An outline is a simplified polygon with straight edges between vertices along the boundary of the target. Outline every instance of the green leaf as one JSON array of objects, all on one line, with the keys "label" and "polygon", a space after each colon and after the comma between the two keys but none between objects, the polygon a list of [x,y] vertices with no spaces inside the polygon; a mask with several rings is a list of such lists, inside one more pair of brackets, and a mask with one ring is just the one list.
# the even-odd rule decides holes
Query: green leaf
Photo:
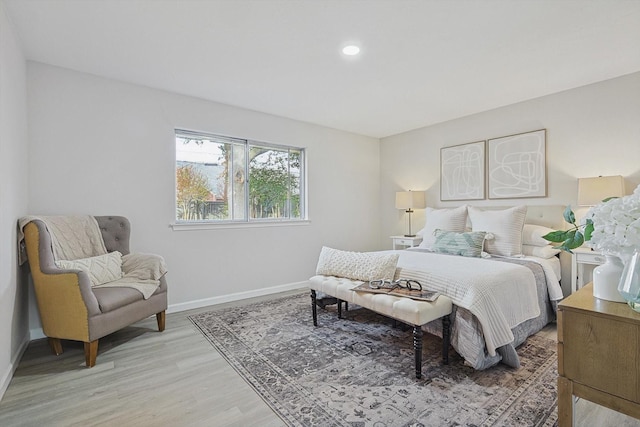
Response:
[{"label": "green leaf", "polygon": [[608,197],[602,200],[603,203],[605,203],[613,199],[619,198],[615,196],[612,197]]},{"label": "green leaf", "polygon": [[590,241],[594,230],[593,220],[588,219],[584,229],[584,240],[586,241]]},{"label": "green leaf", "polygon": [[575,231],[573,235],[569,238],[563,242],[562,246],[564,246],[570,249],[574,249],[581,246],[584,242],[584,235],[579,231]]},{"label": "green leaf", "polygon": [[[559,243],[563,242],[568,239],[572,238],[574,236],[567,234],[571,232],[569,231],[557,230],[559,231],[554,231],[550,232],[543,236],[542,237],[546,240],[551,241],[549,242]],[[574,230],[570,230],[574,232],[576,231]]]},{"label": "green leaf", "polygon": [[568,206],[567,206],[563,214],[564,218],[567,223],[575,225],[575,216],[573,211],[572,210],[570,205]]},{"label": "green leaf", "polygon": [[[581,232],[576,229],[574,229],[564,232],[566,238],[561,245],[554,247],[556,248],[573,254],[572,250],[580,246],[584,243],[584,236]],[[548,234],[553,234],[552,232]]]}]

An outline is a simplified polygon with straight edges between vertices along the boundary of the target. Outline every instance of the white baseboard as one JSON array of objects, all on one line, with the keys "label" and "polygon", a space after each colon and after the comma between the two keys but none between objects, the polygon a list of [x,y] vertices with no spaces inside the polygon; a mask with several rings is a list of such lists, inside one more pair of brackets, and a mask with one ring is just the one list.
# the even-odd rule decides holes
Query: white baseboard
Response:
[{"label": "white baseboard", "polygon": [[30,340],[32,341],[38,339],[46,338],[46,336],[43,332],[43,329],[41,328],[37,328],[33,329],[30,329]]},{"label": "white baseboard", "polygon": [[0,399],[1,401],[17,368],[22,356],[26,350],[27,347],[30,341],[29,335],[27,333],[23,338],[17,351],[13,356],[10,364],[2,375],[0,379]]},{"label": "white baseboard", "polygon": [[308,287],[308,281],[302,281],[304,282],[299,282],[265,288],[249,291],[240,292],[221,296],[208,298],[181,303],[168,305],[167,313],[174,313],[219,304],[250,298],[279,293],[292,290],[302,289]]}]

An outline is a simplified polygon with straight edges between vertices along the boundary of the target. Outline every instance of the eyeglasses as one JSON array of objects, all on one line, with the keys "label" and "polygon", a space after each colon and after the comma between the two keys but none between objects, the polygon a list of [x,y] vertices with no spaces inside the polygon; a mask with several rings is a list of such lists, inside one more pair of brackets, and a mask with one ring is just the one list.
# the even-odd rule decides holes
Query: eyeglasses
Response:
[{"label": "eyeglasses", "polygon": [[422,285],[418,281],[410,279],[401,279],[394,281],[381,279],[377,280],[373,280],[369,281],[369,287],[372,289],[386,289],[405,288],[411,290],[422,291]]}]

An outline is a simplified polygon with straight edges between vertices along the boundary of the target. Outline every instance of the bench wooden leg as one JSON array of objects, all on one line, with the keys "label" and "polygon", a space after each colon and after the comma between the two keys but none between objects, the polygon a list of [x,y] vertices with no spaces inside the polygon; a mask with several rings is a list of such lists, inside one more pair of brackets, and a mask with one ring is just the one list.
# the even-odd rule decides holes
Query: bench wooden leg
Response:
[{"label": "bench wooden leg", "polygon": [[413,331],[413,338],[415,358],[415,368],[416,378],[420,379],[422,375],[422,338],[423,334],[421,326],[414,326]]},{"label": "bench wooden leg", "polygon": [[317,326],[317,315],[316,296],[316,292],[315,290],[311,290],[311,295],[310,293],[311,299],[312,308],[313,324],[315,326]]},{"label": "bench wooden leg", "polygon": [[338,299],[337,300],[337,308],[338,318],[341,319],[342,319],[342,300]]},{"label": "bench wooden leg", "polygon": [[451,330],[450,319],[450,315],[446,315],[442,318],[443,330],[443,348],[442,350],[443,364],[447,365],[449,363],[449,359],[450,335]]},{"label": "bench wooden leg", "polygon": [[91,367],[95,366],[98,350],[98,344],[99,340],[95,340],[90,342],[84,342],[84,346],[85,358],[86,366],[90,368]]}]

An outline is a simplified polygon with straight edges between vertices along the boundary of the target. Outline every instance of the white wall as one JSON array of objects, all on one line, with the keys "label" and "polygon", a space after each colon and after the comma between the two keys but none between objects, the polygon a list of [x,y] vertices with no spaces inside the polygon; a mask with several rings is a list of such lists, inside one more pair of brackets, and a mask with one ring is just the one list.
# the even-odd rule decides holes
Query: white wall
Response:
[{"label": "white wall", "polygon": [[[31,214],[116,214],[128,216],[132,224],[132,250],[159,253],[165,257],[169,271],[169,304],[175,309],[191,307],[190,302],[202,300],[198,304],[220,301],[230,294],[260,292],[266,288],[302,282],[313,274],[321,246],[325,245],[352,250],[375,250],[380,240],[379,191],[379,140],[291,120],[134,85],[127,84],[38,63],[28,62],[28,96],[30,140],[29,175],[30,182],[29,205]],[[191,129],[270,142],[306,147],[308,160],[308,205],[311,225],[198,231],[173,231],[169,226],[175,218],[174,200],[175,146],[174,128]]]},{"label": "white wall", "polygon": [[[630,193],[640,182],[640,72],[629,75],[477,114],[381,139],[381,205],[382,225],[381,244],[390,245],[387,236],[404,232],[406,225],[405,213],[394,209],[394,195],[396,191],[410,189],[427,191],[427,207],[451,207],[465,203],[478,206],[527,204],[536,205],[575,205],[577,201],[577,178],[604,175],[623,175]],[[440,202],[440,148],[539,129],[547,128],[547,197],[541,198],[460,202]],[[413,214],[414,230],[419,230],[424,224],[424,209]]]},{"label": "white wall", "polygon": [[18,267],[16,245],[17,219],[27,213],[27,154],[26,63],[14,30],[6,14],[3,2],[0,2],[0,398],[2,397],[29,339],[27,324],[27,290],[25,269]]}]

